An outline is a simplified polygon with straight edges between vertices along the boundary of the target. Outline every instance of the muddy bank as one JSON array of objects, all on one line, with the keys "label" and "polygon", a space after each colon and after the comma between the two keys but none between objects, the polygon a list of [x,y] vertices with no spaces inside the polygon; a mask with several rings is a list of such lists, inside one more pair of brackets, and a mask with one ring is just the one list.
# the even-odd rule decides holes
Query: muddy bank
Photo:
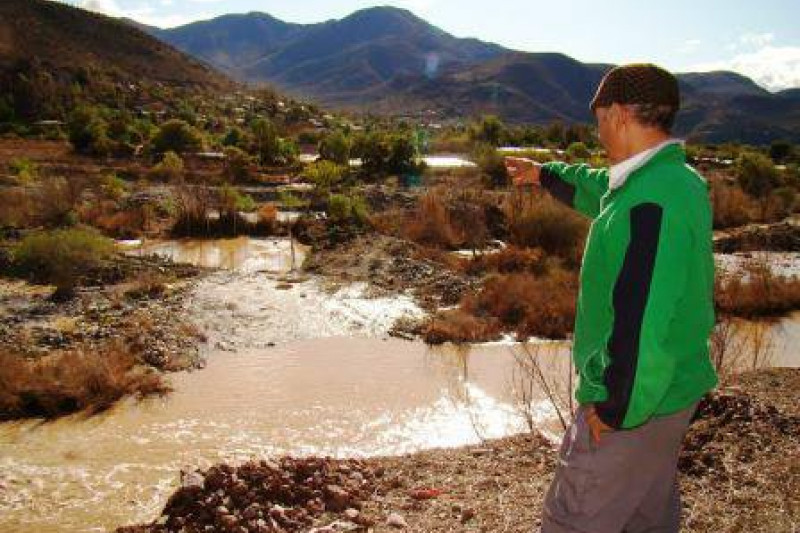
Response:
[{"label": "muddy bank", "polygon": [[115,257],[107,270],[118,278],[113,284],[94,281],[77,289],[71,298],[54,298],[54,287],[32,284],[19,280],[0,278],[0,420],[31,418],[53,419],[78,412],[89,416],[108,409],[125,397],[141,398],[166,395],[172,388],[162,373],[203,367],[199,346],[205,336],[184,316],[184,301],[187,288],[200,271],[193,267],[172,264],[155,258]]},{"label": "muddy bank", "polygon": [[[183,474],[183,487],[173,495],[160,518],[149,525],[117,530],[123,532],[208,530],[245,532],[294,531],[395,531],[399,529],[422,532],[489,531],[529,532],[539,523],[542,500],[557,462],[553,443],[536,435],[521,435],[456,449],[438,449],[404,456],[376,458],[353,462],[316,458],[302,459],[298,475],[298,459],[254,462],[237,467],[221,465],[205,471]],[[791,533],[800,518],[800,468],[796,461],[800,447],[800,416],[770,403],[770,398],[791,396],[786,405],[799,405],[800,369],[775,369],[743,375],[741,381],[754,389],[751,395],[733,387],[707,397],[690,429],[680,461],[680,480],[684,497],[684,532],[750,531],[780,533]]]},{"label": "muddy bank", "polygon": [[715,252],[728,254],[738,252],[766,251],[781,252],[791,252],[800,250],[800,220],[793,218],[782,222],[771,224],[753,224],[737,228],[716,232],[714,242]]},{"label": "muddy bank", "polygon": [[0,348],[13,351],[27,357],[40,357],[55,350],[92,349],[107,342],[120,341],[134,346],[141,362],[161,370],[174,371],[198,367],[201,363],[198,347],[202,335],[182,317],[185,297],[192,281],[198,278],[203,270],[187,265],[180,265],[153,257],[122,257],[118,260],[126,272],[117,283],[85,287],[78,290],[76,296],[66,301],[55,301],[50,297],[54,288],[4,278],[0,280]]},{"label": "muddy bank", "polygon": [[376,294],[384,296],[401,293],[412,294],[421,307],[429,311],[457,304],[465,292],[475,289],[479,285],[480,279],[447,269],[442,263],[424,256],[425,250],[412,242],[377,233],[358,237],[335,247],[315,250],[307,259],[304,268],[307,272],[317,274],[342,283],[368,282]]}]

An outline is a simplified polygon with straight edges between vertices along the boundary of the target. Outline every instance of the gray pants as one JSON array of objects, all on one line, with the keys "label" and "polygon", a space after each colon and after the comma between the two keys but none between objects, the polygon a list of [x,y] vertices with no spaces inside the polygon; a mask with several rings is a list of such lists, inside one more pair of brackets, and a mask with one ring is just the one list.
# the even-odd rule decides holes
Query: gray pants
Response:
[{"label": "gray pants", "polygon": [[677,461],[683,439],[696,406],[668,416],[654,418],[638,428],[602,434],[599,445],[594,443],[585,416],[585,408],[579,407],[574,421],[564,438],[559,453],[559,462],[554,479],[545,498],[541,533],[675,533],[679,531],[681,506],[677,477]]}]

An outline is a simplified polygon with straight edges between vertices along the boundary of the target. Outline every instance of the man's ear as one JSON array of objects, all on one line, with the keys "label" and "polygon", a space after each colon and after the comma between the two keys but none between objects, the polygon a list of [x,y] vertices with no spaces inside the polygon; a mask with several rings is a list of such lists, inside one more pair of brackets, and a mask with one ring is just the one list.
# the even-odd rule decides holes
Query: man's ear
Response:
[{"label": "man's ear", "polygon": [[631,117],[631,111],[629,106],[614,103],[611,107],[612,115],[615,125],[620,129],[626,126],[630,123]]}]

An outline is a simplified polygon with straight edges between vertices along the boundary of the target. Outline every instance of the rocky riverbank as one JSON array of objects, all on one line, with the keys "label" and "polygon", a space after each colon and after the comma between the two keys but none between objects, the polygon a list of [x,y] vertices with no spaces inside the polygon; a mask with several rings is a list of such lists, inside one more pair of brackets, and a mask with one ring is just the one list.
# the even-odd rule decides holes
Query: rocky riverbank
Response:
[{"label": "rocky riverbank", "polygon": [[113,272],[114,281],[91,283],[79,288],[70,299],[53,298],[53,288],[5,278],[0,280],[0,420],[30,417],[53,418],[78,411],[95,412],[106,409],[125,396],[163,394],[170,390],[169,384],[161,378],[161,373],[203,367],[199,345],[205,336],[186,317],[184,310],[187,290],[202,271],[198,268],[175,264],[152,257],[146,258],[119,256],[106,269]]},{"label": "rocky riverbank", "polygon": [[153,256],[149,257],[120,257],[120,264],[127,272],[118,283],[93,285],[79,289],[75,297],[65,301],[50,299],[53,289],[47,286],[33,285],[18,280],[0,279],[0,349],[13,350],[29,358],[41,357],[55,350],[88,350],[105,343],[118,341],[131,345],[141,362],[161,370],[174,371],[202,366],[197,343],[203,335],[183,317],[184,300],[191,283],[204,271],[189,265],[180,265]]},{"label": "rocky riverbank", "polygon": [[[326,458],[295,458],[265,459],[236,466],[218,465],[207,470],[182,473],[182,486],[170,499],[161,516],[151,524],[118,529],[119,533],[190,531],[273,532],[397,531],[436,532],[475,531],[529,532],[539,523],[541,503],[556,464],[555,445],[538,435],[521,435],[456,449],[437,449],[409,455],[358,460],[337,460]],[[792,533],[800,520],[800,468],[796,462],[800,448],[800,369],[773,369],[737,376],[737,384],[705,398],[691,427],[680,460],[681,484],[684,497],[684,530],[690,532],[716,532],[738,531]]]}]

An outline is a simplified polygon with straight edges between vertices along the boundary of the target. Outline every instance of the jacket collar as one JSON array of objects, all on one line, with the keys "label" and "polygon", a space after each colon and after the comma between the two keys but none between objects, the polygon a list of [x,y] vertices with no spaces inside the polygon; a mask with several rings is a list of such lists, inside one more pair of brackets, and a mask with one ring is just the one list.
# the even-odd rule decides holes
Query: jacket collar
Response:
[{"label": "jacket collar", "polygon": [[609,189],[613,190],[622,186],[633,172],[643,167],[649,162],[660,152],[664,149],[669,146],[677,145],[682,147],[685,142],[679,139],[671,138],[651,148],[638,153],[621,162],[610,167],[609,172]]}]

